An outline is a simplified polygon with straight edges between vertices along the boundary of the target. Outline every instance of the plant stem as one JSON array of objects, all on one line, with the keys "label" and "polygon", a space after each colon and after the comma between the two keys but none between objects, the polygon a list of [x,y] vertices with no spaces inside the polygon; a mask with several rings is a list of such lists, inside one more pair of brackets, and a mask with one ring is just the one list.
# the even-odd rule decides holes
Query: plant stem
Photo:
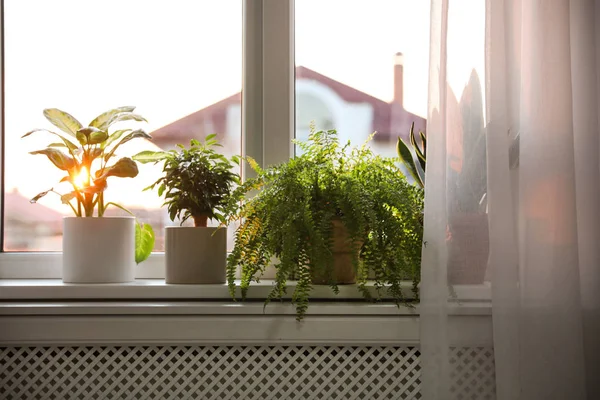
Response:
[{"label": "plant stem", "polygon": [[202,215],[193,215],[194,225],[196,227],[207,227],[207,226],[208,217],[205,215],[200,214]]},{"label": "plant stem", "polygon": [[98,216],[101,217],[104,215],[104,211],[105,211],[104,207],[104,203],[103,194],[101,191],[98,195],[97,199],[98,205]]}]

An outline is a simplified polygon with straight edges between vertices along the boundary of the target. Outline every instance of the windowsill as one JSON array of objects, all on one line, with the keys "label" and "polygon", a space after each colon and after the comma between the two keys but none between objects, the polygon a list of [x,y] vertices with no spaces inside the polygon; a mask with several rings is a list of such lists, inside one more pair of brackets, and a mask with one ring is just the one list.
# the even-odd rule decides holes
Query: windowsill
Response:
[{"label": "windowsill", "polygon": [[[266,280],[252,286],[248,293],[252,298],[245,302],[235,302],[230,299],[227,285],[168,285],[161,279],[145,279],[125,284],[66,284],[58,279],[0,279],[0,345],[113,344],[152,344],[156,343],[218,345],[286,344],[313,345],[419,345],[419,303],[413,308],[396,306],[391,302],[368,303],[362,300],[355,285],[340,286],[340,296],[335,296],[327,286],[315,287],[305,319],[300,323],[295,320],[295,306],[289,301],[275,301],[264,307],[262,300],[274,282]],[[490,346],[492,341],[491,324],[491,309],[489,301],[475,300],[452,303],[448,308],[450,341],[457,346]],[[483,285],[469,287],[476,294],[489,293],[489,287]],[[288,293],[293,292],[293,282],[290,282]],[[410,284],[406,282],[406,291],[410,293]]]},{"label": "windowsill", "polygon": [[[124,300],[128,299],[137,300],[218,300],[231,301],[228,286],[224,284],[205,285],[195,284],[184,285],[180,284],[166,284],[164,279],[139,279],[129,283],[99,284],[82,284],[64,283],[59,279],[0,279],[0,301],[31,300],[35,301],[54,300]],[[327,285],[315,285],[310,296],[313,301],[320,300],[333,301],[362,300],[363,298],[356,285],[339,285],[339,294],[335,295]],[[480,285],[458,285],[453,288],[457,297],[462,303],[481,302],[487,302],[490,298],[490,284]],[[274,280],[264,280],[260,282],[252,282],[247,294],[248,300],[262,300],[266,298],[274,284]],[[409,281],[402,285],[407,299],[413,298],[412,285]],[[286,299],[290,299],[295,286],[295,281],[289,281]],[[368,282],[368,286],[373,295],[377,295],[373,282]]]}]

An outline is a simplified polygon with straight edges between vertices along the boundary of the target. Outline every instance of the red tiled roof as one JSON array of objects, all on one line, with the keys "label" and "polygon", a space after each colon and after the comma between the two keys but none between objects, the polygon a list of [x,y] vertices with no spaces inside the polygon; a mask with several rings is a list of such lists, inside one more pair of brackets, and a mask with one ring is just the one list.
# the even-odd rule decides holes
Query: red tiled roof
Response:
[{"label": "red tiled roof", "polygon": [[[339,96],[347,102],[356,103],[369,103],[373,108],[373,121],[371,130],[379,132],[374,139],[378,141],[384,141],[395,140],[396,136],[402,134],[407,135],[407,128],[413,120],[417,128],[424,130],[426,120],[401,108],[399,118],[397,113],[394,118],[392,110],[395,104],[389,103],[335,80],[303,66],[297,66],[295,72],[297,78],[317,81],[333,90]],[[152,132],[153,142],[160,146],[176,143],[185,143],[192,137],[200,139],[212,133],[219,135],[225,134],[227,119],[226,113],[229,106],[241,103],[241,92],[233,95]],[[210,126],[210,132],[204,130]]]},{"label": "red tiled roof", "polygon": [[4,205],[6,218],[19,221],[26,223],[34,223],[55,224],[62,225],[63,214],[60,213],[41,204],[31,204],[29,199],[25,197],[14,189],[13,191],[6,193],[4,199],[5,203]]}]

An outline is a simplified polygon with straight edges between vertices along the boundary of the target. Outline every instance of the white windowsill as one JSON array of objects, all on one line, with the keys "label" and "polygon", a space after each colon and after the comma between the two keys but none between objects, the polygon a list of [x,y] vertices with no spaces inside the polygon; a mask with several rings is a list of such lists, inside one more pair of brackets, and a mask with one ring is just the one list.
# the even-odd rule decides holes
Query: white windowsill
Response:
[{"label": "white windowsill", "polygon": [[[138,279],[130,283],[100,284],[78,284],[64,283],[59,279],[0,279],[0,300],[93,300],[97,299],[108,300],[130,299],[141,300],[227,300],[231,300],[227,284],[205,285],[196,285],[166,284],[164,279]],[[311,295],[312,300],[359,300],[363,298],[356,285],[339,285],[339,294],[335,295],[327,285],[314,285]],[[480,285],[458,285],[453,287],[458,298],[463,302],[489,302],[491,289],[489,283]],[[266,298],[274,284],[273,280],[262,280],[258,283],[253,282],[247,293],[247,299],[261,300]],[[413,297],[411,282],[407,282],[402,285],[404,290],[405,296],[409,299]],[[289,281],[287,294],[284,298],[290,299],[295,286],[295,281]],[[373,295],[377,294],[371,281],[369,286]]]}]

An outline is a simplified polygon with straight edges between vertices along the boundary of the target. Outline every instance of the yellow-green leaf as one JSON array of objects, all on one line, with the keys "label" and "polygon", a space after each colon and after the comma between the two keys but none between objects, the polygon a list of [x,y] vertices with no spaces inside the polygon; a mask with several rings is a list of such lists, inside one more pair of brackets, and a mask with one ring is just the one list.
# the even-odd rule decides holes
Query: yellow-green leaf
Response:
[{"label": "yellow-green leaf", "polygon": [[102,149],[107,147],[115,141],[117,140],[125,133],[132,131],[132,129],[124,129],[122,130],[117,130],[113,132],[105,142],[101,144]]},{"label": "yellow-green leaf", "polygon": [[101,143],[108,139],[108,133],[99,129],[95,127],[88,127],[82,128],[76,132],[76,136],[82,145],[87,144],[93,145]]},{"label": "yellow-green leaf", "polygon": [[148,258],[152,251],[154,247],[155,240],[155,236],[151,225],[147,224],[140,224],[136,223],[135,236],[136,249],[135,252],[135,260],[137,264],[141,263]]},{"label": "yellow-green leaf", "polygon": [[132,113],[119,113],[117,114],[116,114],[109,120],[107,128],[111,126],[113,124],[117,122],[132,120],[140,122],[148,122],[145,118],[140,115]]},{"label": "yellow-green leaf", "polygon": [[45,191],[38,194],[30,200],[30,203],[35,204],[38,200],[46,195],[50,192],[53,191],[53,188],[50,189]]},{"label": "yellow-green leaf", "polygon": [[[71,142],[71,141],[60,134],[57,133],[46,129],[35,129],[33,130],[28,132],[21,137],[24,138],[34,133],[43,131],[57,136],[60,138],[65,145],[71,152],[75,152],[78,150],[78,146]],[[54,147],[56,146],[51,146]]]},{"label": "yellow-green leaf", "polygon": [[113,147],[109,153],[105,155],[105,161],[108,161],[114,154],[117,148],[123,144],[135,138],[140,138],[151,139],[151,136],[147,134],[147,133],[140,129],[132,132],[128,134],[118,143]]},{"label": "yellow-green leaf", "polygon": [[103,173],[97,178],[101,178],[105,179],[110,176],[123,177],[134,177],[138,175],[138,168],[136,163],[131,158],[123,157],[117,161],[114,165],[104,168]]},{"label": "yellow-green leaf", "polygon": [[165,159],[169,157],[170,153],[162,151],[156,151],[158,152],[148,150],[147,151],[143,151],[133,156],[132,159],[141,163],[157,162]]},{"label": "yellow-green leaf", "polygon": [[43,113],[47,120],[55,126],[60,129],[64,132],[69,134],[75,136],[78,130],[82,128],[81,123],[70,114],[56,108],[52,108],[48,109],[44,109]]},{"label": "yellow-green leaf", "polygon": [[61,196],[61,200],[63,204],[68,204],[72,199],[76,197],[77,193],[76,191],[73,191],[71,192]]},{"label": "yellow-green leaf", "polygon": [[30,152],[30,154],[41,154],[46,155],[53,164],[60,169],[67,171],[75,166],[76,164],[73,158],[66,154],[55,148],[48,148],[46,149]]},{"label": "yellow-green leaf", "polygon": [[120,107],[106,111],[95,118],[89,125],[90,126],[95,127],[101,130],[105,131],[109,128],[109,123],[114,116],[120,113],[131,112],[135,110],[135,106],[124,106]]}]

